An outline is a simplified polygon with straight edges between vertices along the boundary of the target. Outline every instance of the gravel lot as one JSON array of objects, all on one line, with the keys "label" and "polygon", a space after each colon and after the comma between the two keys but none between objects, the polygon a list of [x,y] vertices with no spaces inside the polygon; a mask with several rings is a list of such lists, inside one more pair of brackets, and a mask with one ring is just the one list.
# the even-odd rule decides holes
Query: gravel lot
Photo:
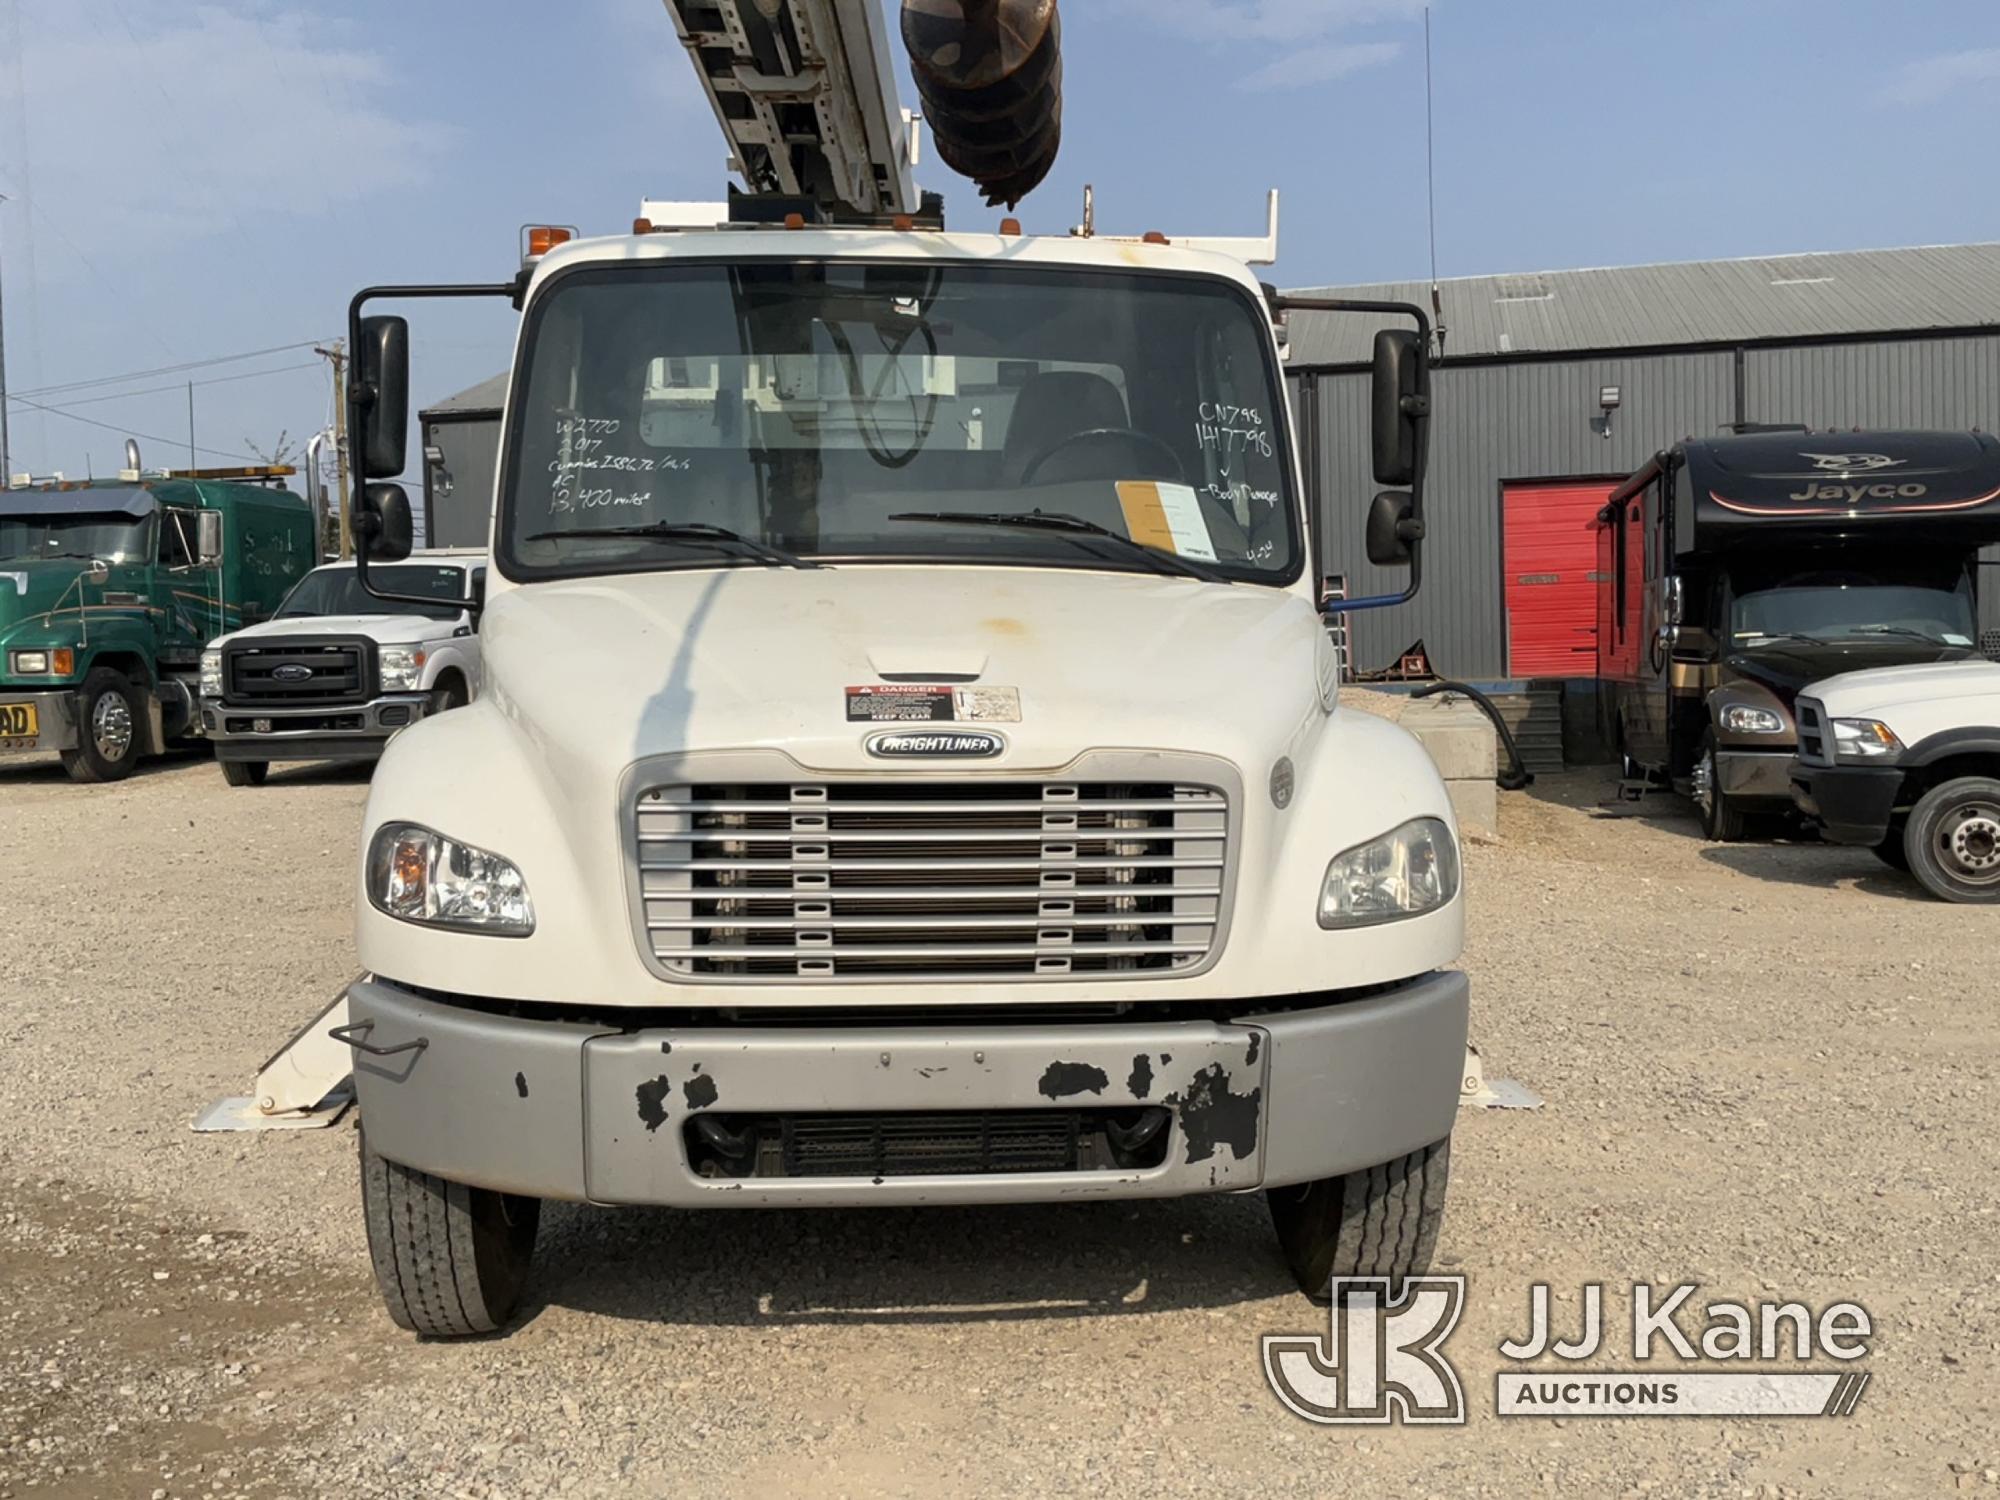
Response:
[{"label": "gravel lot", "polygon": [[[354,771],[281,771],[264,790],[230,790],[206,761],[169,762],[117,787],[71,787],[52,762],[0,760],[0,1289],[0,1496],[778,1494],[1875,1494],[2000,1493],[2000,1187],[1996,1187],[1996,913],[1934,904],[1865,853],[1782,845],[1708,847],[1670,803],[1635,819],[1598,816],[1606,782],[1574,775],[1504,799],[1502,843],[1470,851],[1476,1034],[1493,1068],[1548,1097],[1542,1113],[1469,1113],[1458,1128],[1442,1267],[1470,1278],[1470,1304],[1450,1346],[1473,1406],[1468,1429],[1318,1429],[1284,1414],[1259,1374],[1258,1335],[1312,1328],[1316,1316],[1288,1287],[1258,1199],[1090,1207],[705,1216],[553,1208],[545,1217],[536,1298],[512,1336],[459,1346],[416,1343],[382,1315],[369,1277],[356,1199],[353,1131],[195,1137],[188,1121],[213,1096],[245,1089],[257,1066],[352,974],[348,884],[365,784]],[[1493,1417],[1497,1343],[1525,1331],[1528,1285],[1563,1288],[1562,1324],[1574,1326],[1575,1288],[1600,1280],[1619,1318],[1630,1283],[1700,1281],[1709,1297],[1861,1300],[1878,1323],[1867,1398],[1849,1420],[1554,1422]],[[1597,1366],[1630,1367],[1618,1339]]]}]

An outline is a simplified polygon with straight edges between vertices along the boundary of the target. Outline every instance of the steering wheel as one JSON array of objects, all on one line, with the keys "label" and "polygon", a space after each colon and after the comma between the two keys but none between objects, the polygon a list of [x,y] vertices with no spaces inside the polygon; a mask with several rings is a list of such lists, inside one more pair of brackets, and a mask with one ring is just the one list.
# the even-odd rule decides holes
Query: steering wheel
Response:
[{"label": "steering wheel", "polygon": [[1058,454],[1079,444],[1113,438],[1131,439],[1138,445],[1160,454],[1171,467],[1171,478],[1176,482],[1185,482],[1185,470],[1178,455],[1170,445],[1156,436],[1131,427],[1107,426],[1087,429],[1071,434],[1044,450],[1031,461],[1023,472],[1020,483],[1024,485],[1031,484],[1048,462]]}]

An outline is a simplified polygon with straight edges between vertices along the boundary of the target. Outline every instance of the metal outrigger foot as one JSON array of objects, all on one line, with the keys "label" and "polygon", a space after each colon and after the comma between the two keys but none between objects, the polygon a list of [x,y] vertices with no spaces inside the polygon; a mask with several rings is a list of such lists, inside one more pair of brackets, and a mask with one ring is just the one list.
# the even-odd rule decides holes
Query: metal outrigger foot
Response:
[{"label": "metal outrigger foot", "polygon": [[1542,1097],[1513,1080],[1488,1078],[1485,1072],[1483,1060],[1475,1046],[1467,1045],[1462,1081],[1460,1108],[1539,1110],[1544,1104]]},{"label": "metal outrigger foot", "polygon": [[334,1125],[353,1102],[350,1047],[328,1035],[347,1020],[345,987],[341,993],[258,1070],[251,1095],[218,1098],[198,1115],[191,1126],[197,1133],[317,1129]]}]

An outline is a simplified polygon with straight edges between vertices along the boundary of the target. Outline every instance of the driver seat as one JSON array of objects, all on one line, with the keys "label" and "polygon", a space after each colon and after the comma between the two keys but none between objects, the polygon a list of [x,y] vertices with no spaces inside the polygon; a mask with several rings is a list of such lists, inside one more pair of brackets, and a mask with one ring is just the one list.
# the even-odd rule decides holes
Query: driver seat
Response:
[{"label": "driver seat", "polygon": [[1004,442],[1001,469],[1004,483],[1021,484],[1031,464],[1066,440],[1099,428],[1127,428],[1131,421],[1119,389],[1103,375],[1085,371],[1054,371],[1037,374],[1020,389]]}]

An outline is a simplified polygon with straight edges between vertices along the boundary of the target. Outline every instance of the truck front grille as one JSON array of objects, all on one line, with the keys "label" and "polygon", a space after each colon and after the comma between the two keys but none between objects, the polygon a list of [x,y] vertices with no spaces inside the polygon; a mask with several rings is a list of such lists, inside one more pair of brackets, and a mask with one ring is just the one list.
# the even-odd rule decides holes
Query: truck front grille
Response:
[{"label": "truck front grille", "polygon": [[1828,765],[1832,763],[1831,748],[1827,743],[1828,730],[1823,709],[1813,700],[1801,698],[1796,703],[1796,713],[1799,736],[1798,760],[1806,763]]},{"label": "truck front grille", "polygon": [[1174,783],[865,781],[824,784],[694,784],[647,787],[637,795],[637,862],[645,929],[653,956],[669,977],[791,981],[1170,976],[1204,966],[1217,940],[1228,865],[1229,799],[1215,787]]},{"label": "truck front grille", "polygon": [[223,647],[225,702],[231,706],[310,706],[365,702],[375,697],[377,676],[373,643],[362,639],[337,638],[260,642],[254,639]]}]

